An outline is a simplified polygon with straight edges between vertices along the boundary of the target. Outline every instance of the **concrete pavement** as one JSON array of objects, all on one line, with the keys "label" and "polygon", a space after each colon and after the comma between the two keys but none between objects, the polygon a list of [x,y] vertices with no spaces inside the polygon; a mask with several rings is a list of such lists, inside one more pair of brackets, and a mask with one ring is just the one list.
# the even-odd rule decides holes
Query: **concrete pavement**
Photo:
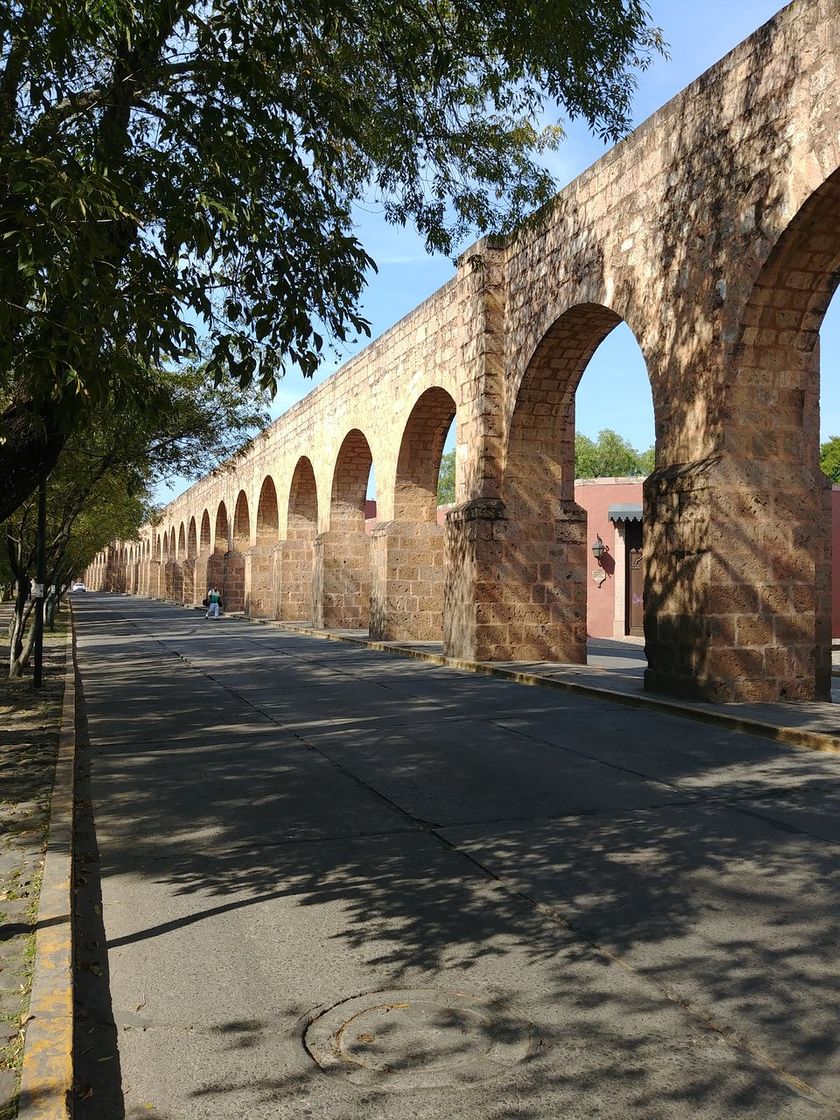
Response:
[{"label": "concrete pavement", "polygon": [[213,622],[168,605],[93,594],[75,604],[80,668],[90,743],[91,786],[117,1055],[102,1067],[118,1073],[120,1093],[98,1114],[96,1093],[77,1104],[77,1117],[97,1116],[138,1118],[329,1117],[333,1120],[565,1118],[824,1117],[840,1115],[840,974],[837,968],[840,759],[661,714],[518,685],[229,619]]}]

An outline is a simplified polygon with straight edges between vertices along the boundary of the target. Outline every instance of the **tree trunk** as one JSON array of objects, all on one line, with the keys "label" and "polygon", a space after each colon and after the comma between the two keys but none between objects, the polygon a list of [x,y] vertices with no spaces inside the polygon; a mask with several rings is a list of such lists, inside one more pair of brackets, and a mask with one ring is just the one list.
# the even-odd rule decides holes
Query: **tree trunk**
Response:
[{"label": "tree trunk", "polygon": [[[25,640],[22,644],[20,655],[10,667],[10,676],[15,677],[20,677],[24,669],[28,666],[35,642],[36,629],[34,622],[29,627]],[[27,611],[23,620],[24,629],[27,621],[32,613],[31,607]]]},{"label": "tree trunk", "polygon": [[34,627],[30,627],[29,636],[25,635],[27,622],[32,612],[32,600],[27,608],[27,598],[28,582],[22,579],[18,584],[10,630],[9,677],[20,677],[26,665],[34,640]]}]

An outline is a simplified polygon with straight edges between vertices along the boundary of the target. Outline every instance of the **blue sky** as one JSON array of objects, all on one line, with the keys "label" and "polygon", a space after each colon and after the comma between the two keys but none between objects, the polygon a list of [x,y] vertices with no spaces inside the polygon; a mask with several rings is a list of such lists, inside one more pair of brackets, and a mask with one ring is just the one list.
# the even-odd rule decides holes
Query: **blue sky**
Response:
[{"label": "blue sky", "polygon": [[[678,0],[648,0],[653,20],[662,30],[670,51],[668,59],[658,59],[639,79],[634,105],[635,124],[643,121],[784,6],[776,0],[703,0],[702,4]],[[654,443],[653,414],[649,383],[642,356],[628,328],[621,326],[611,333],[592,358],[576,395],[576,428],[592,438],[603,428],[613,428],[642,450]],[[379,272],[371,275],[363,300],[363,314],[371,322],[373,338],[381,334],[451,277],[454,268],[447,258],[428,256],[414,231],[388,226],[375,207],[359,211],[359,236],[371,256],[378,262]],[[836,297],[821,330],[822,375],[822,439],[840,433],[840,296]],[[550,165],[561,187],[577,176],[608,149],[584,127],[574,122],[560,151],[552,154]],[[347,345],[342,359],[326,364],[314,379],[304,379],[296,370],[286,374],[271,408],[272,417],[279,416],[359,349],[361,345]],[[176,484],[169,494],[179,493],[184,484]]]}]

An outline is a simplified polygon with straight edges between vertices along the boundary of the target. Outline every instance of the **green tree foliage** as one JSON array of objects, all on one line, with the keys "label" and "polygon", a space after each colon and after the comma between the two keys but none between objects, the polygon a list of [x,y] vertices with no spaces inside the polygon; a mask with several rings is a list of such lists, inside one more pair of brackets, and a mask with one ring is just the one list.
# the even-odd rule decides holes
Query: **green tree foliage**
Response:
[{"label": "green tree foliage", "polygon": [[640,453],[625,439],[610,429],[600,431],[596,442],[581,433],[575,433],[575,473],[577,478],[586,478],[628,476],[646,476],[651,473],[654,467],[654,447]]},{"label": "green tree foliage", "polygon": [[456,482],[455,449],[453,449],[442,456],[438,482],[437,499],[438,505],[449,505],[455,503],[455,486]]},{"label": "green tree foliage", "polygon": [[3,410],[0,518],[7,516],[53,464],[80,417],[91,405],[154,409],[159,403],[147,370],[181,362],[205,338],[211,370],[245,385],[273,386],[289,362],[312,374],[326,342],[367,330],[357,305],[370,259],[353,231],[353,205],[373,197],[395,225],[414,224],[430,250],[452,253],[468,234],[511,231],[529,210],[548,202],[555,185],[534,157],[559,141],[561,126],[534,127],[544,115],[581,117],[606,140],[628,131],[635,70],[662,47],[643,0],[616,3],[405,0],[126,0],[6,1],[0,9],[0,400]]},{"label": "green tree foliage", "polygon": [[840,484],[840,437],[834,436],[820,445],[820,467],[824,474],[835,484]]},{"label": "green tree foliage", "polygon": [[[187,367],[175,375],[168,373],[148,374],[150,384],[163,402],[152,422],[144,407],[102,410],[70,435],[49,478],[47,489],[46,585],[55,587],[60,598],[74,573],[82,572],[100,549],[113,539],[132,539],[150,513],[149,496],[154,485],[173,476],[199,476],[227,457],[229,466],[243,449],[243,438],[266,420],[259,396],[243,392],[225,379],[217,386],[203,367]],[[14,583],[14,608],[10,634],[9,671],[20,676],[29,661],[34,633],[30,624],[33,602],[27,599],[30,582],[35,573],[37,496],[31,495],[0,527],[5,543],[5,563]]]}]

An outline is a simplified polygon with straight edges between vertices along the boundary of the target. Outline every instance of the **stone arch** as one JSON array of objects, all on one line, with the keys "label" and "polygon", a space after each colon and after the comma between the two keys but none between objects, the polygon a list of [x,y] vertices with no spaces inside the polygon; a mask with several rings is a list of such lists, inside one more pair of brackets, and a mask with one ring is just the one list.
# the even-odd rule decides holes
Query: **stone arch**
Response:
[{"label": "stone arch", "polygon": [[368,481],[374,461],[368,441],[357,427],[346,434],[338,451],[332,478],[329,514],[329,529],[317,539],[313,587],[313,602],[316,625],[356,629],[367,627],[370,613],[370,541],[365,532],[365,504]]},{"label": "stone arch", "polygon": [[226,612],[247,610],[246,589],[246,556],[250,548],[251,536],[251,523],[247,497],[244,490],[240,490],[235,504],[232,531],[232,544],[226,558],[226,567],[224,575],[223,601]]},{"label": "stone arch", "polygon": [[329,526],[331,530],[337,529],[360,528],[364,530],[366,491],[373,459],[368,441],[360,429],[353,429],[345,437],[340,447],[333,472],[329,516]]},{"label": "stone arch", "polygon": [[258,545],[274,544],[278,540],[279,524],[279,509],[276,488],[272,478],[269,474],[264,480],[261,487],[258,501],[256,521],[256,539]]},{"label": "stone arch", "polygon": [[211,557],[211,525],[209,512],[206,506],[200,515],[192,515],[190,519],[190,529],[188,537],[188,553],[191,562],[192,576],[192,596],[190,600],[193,605],[200,603],[207,594],[208,564]]},{"label": "stone arch", "polygon": [[509,403],[508,437],[505,452],[502,494],[507,509],[523,519],[545,519],[547,500],[555,509],[558,503],[574,501],[574,406],[575,392],[590,359],[609,333],[621,322],[621,316],[601,304],[579,304],[566,311],[550,326],[538,344]]},{"label": "stone arch", "polygon": [[289,534],[291,535],[293,524],[296,532],[301,530],[317,532],[318,508],[317,486],[313,466],[308,457],[304,456],[298,460],[291,482],[288,506]]},{"label": "stone arch", "polygon": [[183,580],[183,600],[185,604],[193,605],[196,600],[197,548],[197,534],[195,517],[191,516],[188,523],[184,557],[182,562]]},{"label": "stone arch", "polygon": [[229,547],[229,529],[227,508],[223,499],[217,507],[212,544],[212,551],[207,563],[207,588],[214,586],[224,595],[225,579],[227,564],[227,555]]},{"label": "stone arch", "polygon": [[233,534],[232,539],[234,549],[243,553],[249,548],[251,532],[250,525],[250,517],[247,497],[244,490],[241,490],[238,495],[234,511]]},{"label": "stone arch", "polygon": [[183,573],[180,561],[183,555],[185,544],[185,536],[183,523],[181,523],[179,532],[176,537],[176,531],[174,523],[170,530],[170,550],[169,563],[167,567],[166,598],[176,602],[183,602]]},{"label": "stone arch", "polygon": [[318,516],[317,484],[312,464],[308,457],[304,456],[297,461],[290,485],[287,514],[287,531],[283,549],[280,617],[285,620],[298,620],[311,621],[314,617],[313,596],[314,544],[317,536]]},{"label": "stone arch", "polygon": [[709,536],[711,571],[707,605],[708,625],[726,663],[732,662],[741,680],[748,682],[747,694],[757,699],[831,699],[831,486],[819,467],[820,326],[840,280],[840,168],[813,191],[777,239],[754,284],[743,315],[732,376],[727,387],[724,458],[718,470],[732,515],[713,528]]},{"label": "stone arch", "polygon": [[209,511],[205,508],[202,515],[200,533],[200,550],[202,553],[211,551],[211,528]]},{"label": "stone arch", "polygon": [[220,501],[216,514],[215,525],[215,530],[213,540],[213,551],[217,553],[227,553],[229,546],[229,531],[227,509],[224,501]]},{"label": "stone arch", "polygon": [[444,443],[450,426],[456,414],[455,402],[449,392],[438,386],[425,391],[415,403],[403,429],[395,477],[394,514],[395,520],[412,521],[432,521],[436,520],[438,476]]},{"label": "stone arch", "polygon": [[162,556],[159,580],[159,596],[164,599],[171,599],[172,589],[172,579],[174,559],[172,545],[172,540],[169,529],[164,529],[162,533]]},{"label": "stone arch", "polygon": [[254,617],[276,617],[278,612],[277,589],[279,582],[279,571],[282,561],[282,551],[279,544],[279,509],[275,484],[271,476],[267,475],[264,479],[258,495],[255,530],[255,542],[250,555],[250,578],[248,582],[248,614]]},{"label": "stone arch", "polygon": [[373,534],[370,632],[372,637],[385,640],[440,640],[443,632],[443,611],[445,576],[444,533],[437,521],[437,492],[441,458],[446,437],[456,413],[455,401],[444,388],[433,387],[423,392],[413,406],[402,431],[394,483],[393,520],[377,526]]},{"label": "stone arch", "polygon": [[538,342],[507,405],[507,438],[504,453],[501,501],[490,513],[500,521],[491,532],[496,544],[487,551],[491,568],[485,585],[488,599],[476,624],[480,637],[476,654],[490,659],[551,660],[586,663],[587,578],[589,566],[586,511],[575,502],[575,393],[589,361],[605,338],[623,319],[614,309],[591,301],[568,308],[551,324]]},{"label": "stone arch", "polygon": [[183,560],[186,556],[186,529],[183,520],[180,524],[178,536],[178,544],[177,548],[176,559]]}]

